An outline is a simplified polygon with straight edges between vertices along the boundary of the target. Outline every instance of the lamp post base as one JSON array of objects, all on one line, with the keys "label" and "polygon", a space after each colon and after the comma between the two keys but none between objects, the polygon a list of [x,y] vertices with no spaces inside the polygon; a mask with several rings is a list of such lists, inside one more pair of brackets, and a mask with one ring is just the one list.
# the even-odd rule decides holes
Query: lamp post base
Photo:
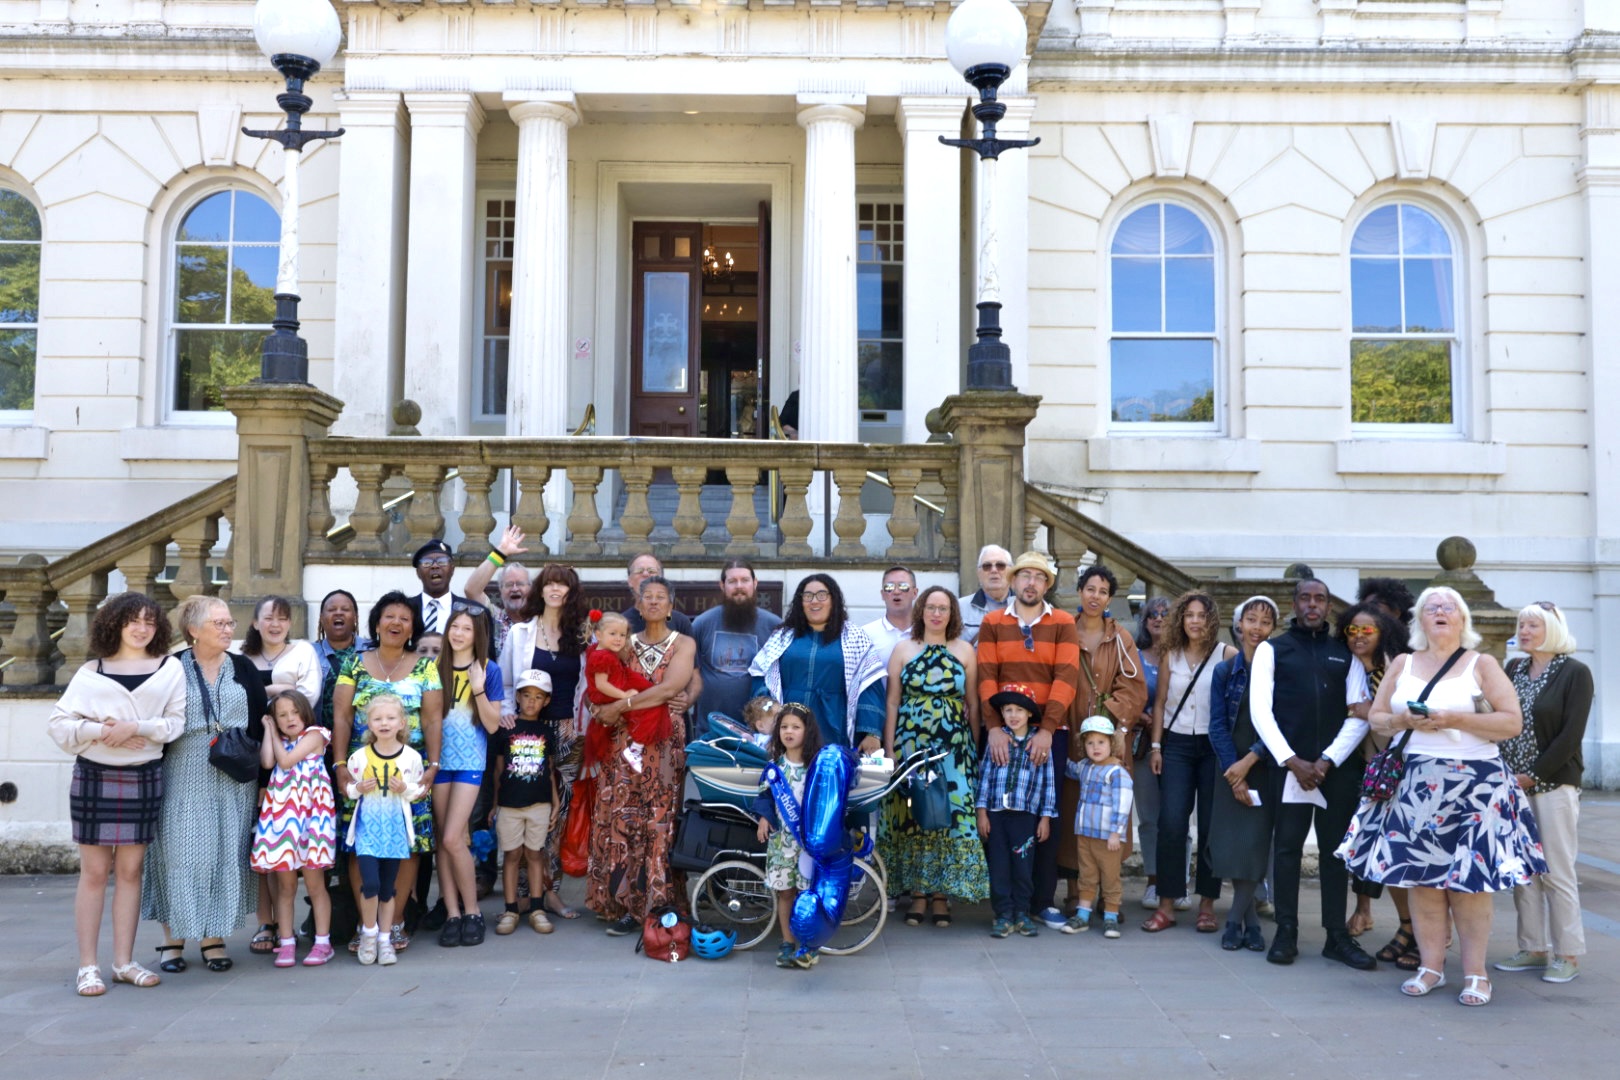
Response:
[{"label": "lamp post base", "polygon": [[258,381],[262,383],[308,383],[308,360],[307,343],[298,335],[299,323],[297,312],[300,297],[294,294],[277,293],[274,297],[276,304],[276,315],[272,323],[273,331],[264,341],[261,352],[261,372]]},{"label": "lamp post base", "polygon": [[1010,347],[1001,340],[1002,330],[999,319],[1001,304],[995,301],[986,301],[976,304],[980,319],[976,330],[977,340],[968,350],[966,389],[973,390],[1010,391],[1015,389],[1011,379]]}]

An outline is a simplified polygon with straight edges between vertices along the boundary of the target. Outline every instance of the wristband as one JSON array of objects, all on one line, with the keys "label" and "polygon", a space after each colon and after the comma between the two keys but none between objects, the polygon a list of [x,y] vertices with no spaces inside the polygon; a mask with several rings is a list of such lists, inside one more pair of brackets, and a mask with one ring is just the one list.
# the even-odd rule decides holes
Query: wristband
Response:
[{"label": "wristband", "polygon": [[436,761],[429,761],[424,763],[424,769],[438,769],[440,766],[440,762]]},{"label": "wristband", "polygon": [[1151,742],[1150,749],[1157,751],[1162,749],[1162,744],[1159,742]]},{"label": "wristband", "polygon": [[492,549],[486,559],[498,568],[504,566],[506,559],[498,550]]},{"label": "wristband", "polygon": [[479,690],[472,692],[471,696],[475,698],[484,696],[484,691]]}]

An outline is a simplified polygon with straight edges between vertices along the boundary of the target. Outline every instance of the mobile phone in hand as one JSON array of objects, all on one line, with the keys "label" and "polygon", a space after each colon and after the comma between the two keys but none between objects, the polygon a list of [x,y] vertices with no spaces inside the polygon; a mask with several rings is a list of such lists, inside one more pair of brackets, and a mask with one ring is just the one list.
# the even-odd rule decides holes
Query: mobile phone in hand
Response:
[{"label": "mobile phone in hand", "polygon": [[1421,701],[1409,701],[1407,705],[1409,712],[1422,716],[1428,716],[1430,711],[1426,703]]}]

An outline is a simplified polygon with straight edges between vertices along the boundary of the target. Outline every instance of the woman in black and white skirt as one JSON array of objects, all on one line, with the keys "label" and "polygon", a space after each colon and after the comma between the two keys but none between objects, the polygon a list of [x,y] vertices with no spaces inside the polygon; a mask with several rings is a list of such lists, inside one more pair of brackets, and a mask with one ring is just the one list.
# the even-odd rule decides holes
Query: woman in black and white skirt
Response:
[{"label": "woman in black and white skirt", "polygon": [[63,750],[76,756],[69,799],[73,838],[79,846],[81,870],[75,901],[75,920],[80,957],[75,989],[82,996],[100,996],[106,991],[96,954],[109,874],[113,877],[114,980],[140,987],[158,986],[159,976],[133,961],[132,954],[139,918],[141,875],[147,847],[154,839],[163,797],[162,753],[165,745],[182,734],[187,689],[179,663],[167,655],[171,637],[170,623],[156,603],[144,594],[124,593],[110,598],[95,614],[88,633],[91,659],[75,673],[48,721],[50,736]]}]

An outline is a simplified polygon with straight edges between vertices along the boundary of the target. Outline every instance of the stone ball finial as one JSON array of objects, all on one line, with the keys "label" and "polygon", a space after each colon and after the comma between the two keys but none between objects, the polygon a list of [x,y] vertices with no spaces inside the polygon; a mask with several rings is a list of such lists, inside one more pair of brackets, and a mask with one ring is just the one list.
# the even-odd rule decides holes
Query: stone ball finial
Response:
[{"label": "stone ball finial", "polygon": [[1441,541],[1437,548],[1436,559],[1442,570],[1449,571],[1469,570],[1474,566],[1477,555],[1475,545],[1464,536],[1451,536]]},{"label": "stone ball finial", "polygon": [[36,553],[29,553],[21,556],[17,559],[17,565],[21,567],[43,567],[49,565],[49,560],[43,555]]},{"label": "stone ball finial", "polygon": [[925,427],[931,434],[943,434],[945,430],[940,408],[936,407],[927,411],[925,418]]},{"label": "stone ball finial", "polygon": [[1296,562],[1288,566],[1284,571],[1283,575],[1286,580],[1298,580],[1316,577],[1314,571],[1309,565],[1302,562]]},{"label": "stone ball finial", "polygon": [[406,428],[414,427],[420,422],[422,415],[421,407],[413,400],[406,398],[397,402],[393,408],[392,415],[394,423],[399,427]]}]

